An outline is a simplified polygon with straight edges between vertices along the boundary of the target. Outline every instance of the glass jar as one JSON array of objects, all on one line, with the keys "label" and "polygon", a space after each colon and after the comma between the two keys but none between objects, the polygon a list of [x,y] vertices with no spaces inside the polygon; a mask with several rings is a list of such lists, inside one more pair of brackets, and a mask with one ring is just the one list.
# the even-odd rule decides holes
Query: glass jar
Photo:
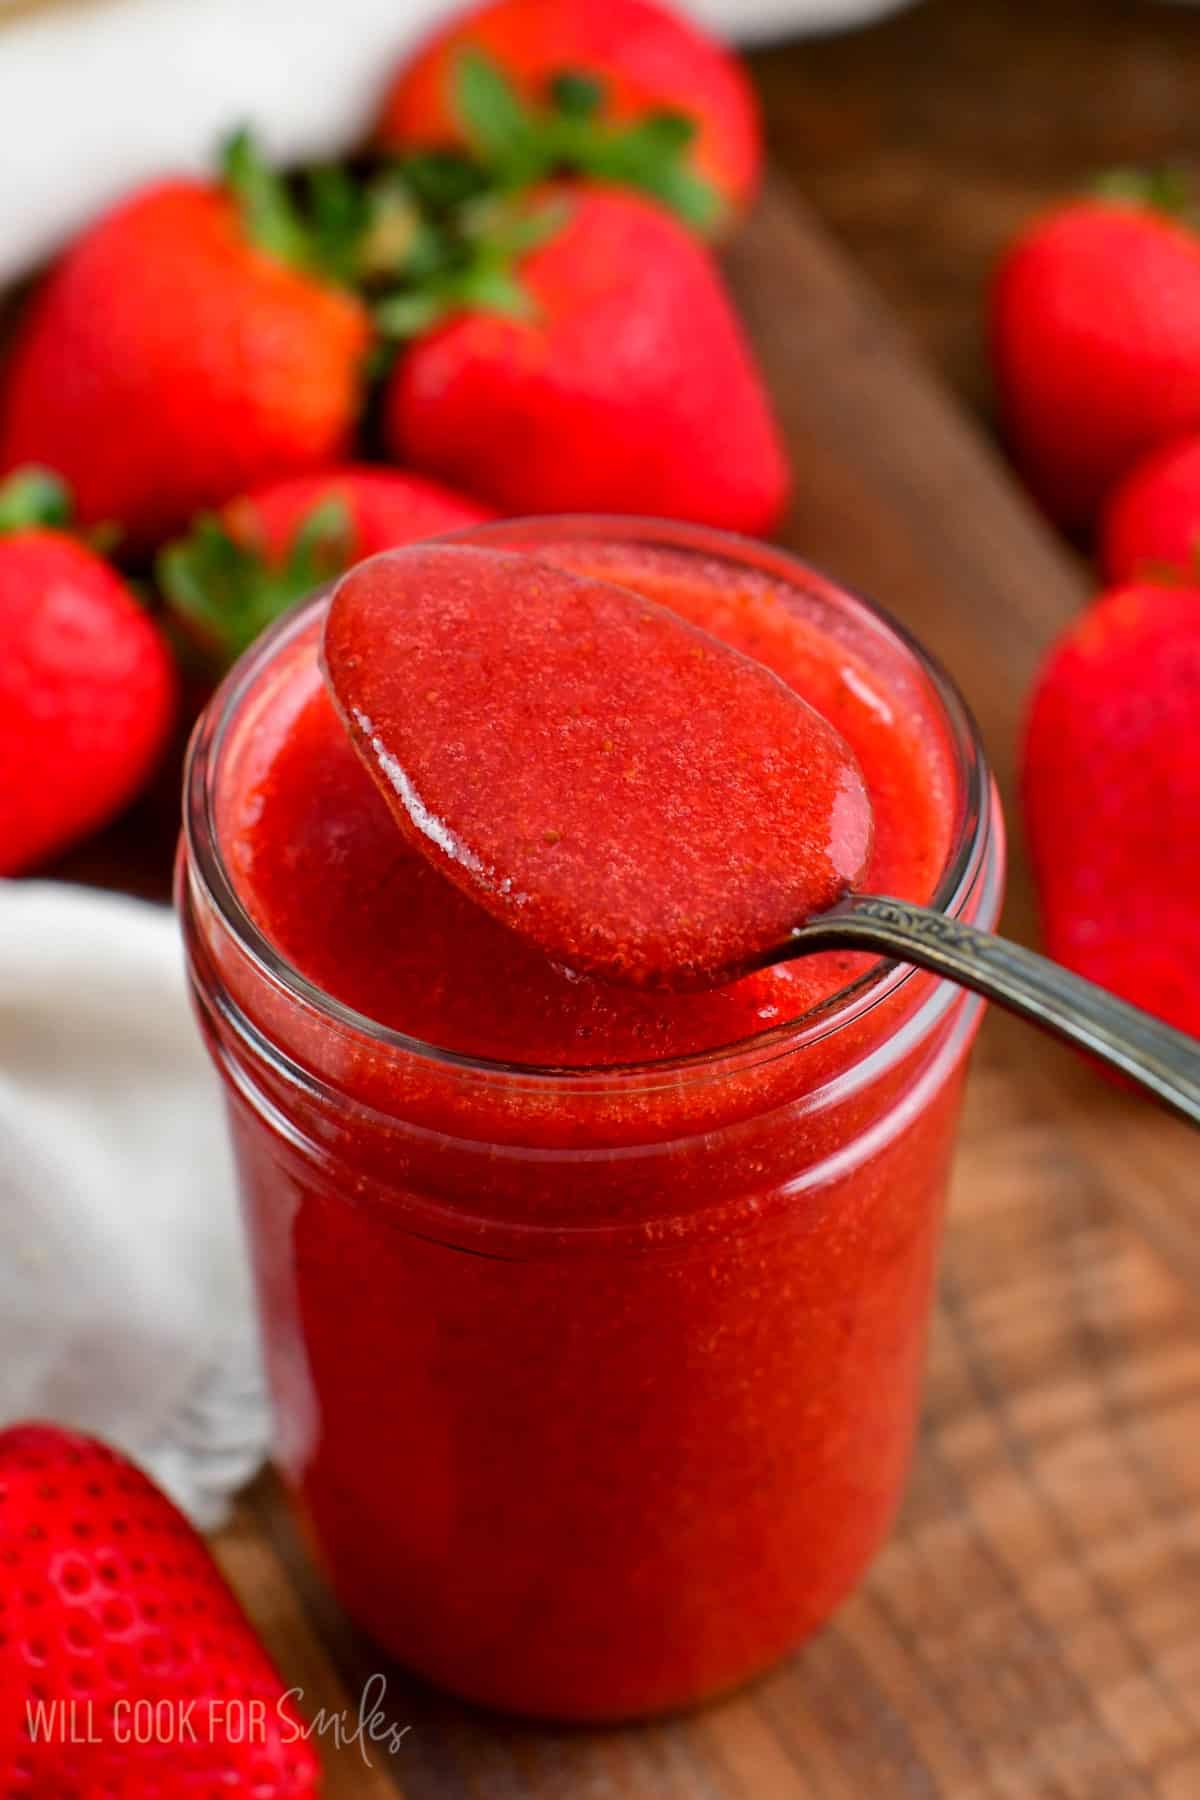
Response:
[{"label": "glass jar", "polygon": [[[977,1000],[914,970],[874,962],[813,1013],[714,1052],[619,1068],[534,1069],[458,1055],[380,1027],[313,986],[253,924],[223,850],[222,797],[252,775],[261,720],[286,701],[292,670],[311,661],[325,599],[319,595],[268,633],[230,674],[199,726],[190,754],[178,889],[197,1013],[224,1082],[255,1268],[277,1421],[277,1458],[334,1588],[353,1617],[403,1664],[470,1699],[526,1714],[576,1720],[626,1719],[688,1704],[743,1681],[803,1640],[852,1588],[890,1527],[911,1451],[942,1206],[967,1056],[981,1014]],[[948,680],[892,620],[779,551],[689,527],[558,518],[488,527],[475,540],[545,549],[601,541],[658,545],[784,581],[876,663],[947,744],[949,849],[933,902],[951,915],[994,924],[1004,875],[1002,822],[970,718]]]}]

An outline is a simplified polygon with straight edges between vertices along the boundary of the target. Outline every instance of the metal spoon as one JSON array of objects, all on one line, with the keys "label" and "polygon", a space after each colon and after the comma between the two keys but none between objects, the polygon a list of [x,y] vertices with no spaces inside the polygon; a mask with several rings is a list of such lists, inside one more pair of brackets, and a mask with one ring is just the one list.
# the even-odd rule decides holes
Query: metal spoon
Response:
[{"label": "metal spoon", "polygon": [[870,951],[916,966],[960,984],[1100,1059],[1149,1091],[1191,1124],[1200,1125],[1200,1041],[1175,1029],[1042,956],[1012,942],[929,909],[889,898],[851,893],[831,909],[794,928],[786,940],[754,959],[753,967],[764,967],[818,950],[847,949]]}]

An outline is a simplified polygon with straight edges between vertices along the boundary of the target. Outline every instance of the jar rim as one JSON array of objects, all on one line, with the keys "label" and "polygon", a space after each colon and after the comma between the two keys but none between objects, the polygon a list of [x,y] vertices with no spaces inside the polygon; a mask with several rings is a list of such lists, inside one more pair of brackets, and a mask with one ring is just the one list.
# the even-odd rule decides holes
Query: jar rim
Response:
[{"label": "jar rim", "polygon": [[[918,971],[881,957],[848,984],[803,1013],[731,1042],[674,1057],[591,1065],[536,1064],[476,1056],[438,1045],[382,1024],[329,994],[295,967],[251,917],[228,870],[215,821],[219,761],[242,704],[277,653],[304,630],[331,590],[327,587],[298,602],[258,637],[227,673],[192,731],[184,771],[183,837],[189,875],[259,977],[338,1031],[369,1042],[373,1047],[481,1076],[571,1085],[712,1073],[793,1053],[840,1031],[898,992]],[[948,740],[959,805],[948,853],[929,905],[949,917],[958,917],[975,891],[994,828],[995,796],[977,725],[953,678],[900,621],[881,606],[783,549],[736,534],[681,522],[615,515],[566,514],[495,521],[449,533],[440,541],[536,546],[557,542],[632,544],[638,547],[688,551],[776,578],[799,591],[833,598],[906,656],[931,693]],[[937,1007],[943,982],[935,982],[921,1007]]]}]

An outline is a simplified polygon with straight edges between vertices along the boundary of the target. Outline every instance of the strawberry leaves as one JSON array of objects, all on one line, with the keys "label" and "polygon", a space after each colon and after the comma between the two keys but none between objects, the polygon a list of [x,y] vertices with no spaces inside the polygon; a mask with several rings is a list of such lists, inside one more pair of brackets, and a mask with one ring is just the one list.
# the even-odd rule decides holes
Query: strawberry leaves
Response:
[{"label": "strawberry leaves", "polygon": [[411,154],[370,170],[319,165],[290,182],[268,165],[248,130],[237,131],[223,147],[222,170],[247,235],[266,255],[334,284],[360,292],[371,303],[386,362],[390,343],[423,335],[455,312],[484,310],[513,318],[532,317],[532,302],[518,275],[521,258],[560,231],[568,215],[564,201],[532,201],[530,191],[560,175],[582,175],[645,192],[704,236],[722,224],[726,204],[716,188],[697,173],[690,158],[697,125],[684,113],[659,109],[625,124],[608,117],[609,84],[587,70],[563,69],[552,75],[541,103],[528,103],[497,61],[468,48],[454,66],[453,102],[469,147],[466,153],[434,149]]},{"label": "strawberry leaves", "polygon": [[392,278],[374,307],[376,325],[386,339],[418,337],[455,312],[483,310],[514,318],[532,318],[534,305],[517,272],[521,258],[557,234],[569,218],[569,202],[564,199],[534,200],[524,190],[505,195],[478,187],[472,192],[463,178],[451,174],[448,161],[423,158],[396,165],[376,188],[375,242],[397,241],[403,228],[409,232]]},{"label": "strawberry leaves", "polygon": [[561,114],[578,119],[593,118],[602,110],[606,94],[605,82],[591,75],[570,70],[561,70],[551,78],[549,89],[552,104]]},{"label": "strawberry leaves", "polygon": [[68,484],[53,471],[34,464],[25,464],[0,481],[0,537],[30,530],[44,529],[67,534],[103,557],[108,556],[121,539],[121,528],[113,522],[103,522],[84,529],[75,524],[73,498]]},{"label": "strawberry leaves", "polygon": [[581,156],[577,166],[598,177],[642,191],[658,201],[696,231],[707,236],[720,228],[725,206],[716,189],[695,172],[685,155],[695,136],[695,123],[683,114],[662,112],[650,115],[622,130],[608,130],[589,145],[586,158]]},{"label": "strawberry leaves", "polygon": [[460,124],[480,162],[503,184],[514,186],[531,183],[547,172],[537,115],[525,105],[499,64],[476,50],[463,51],[457,62],[454,77],[454,108]]},{"label": "strawberry leaves", "polygon": [[71,516],[71,500],[67,485],[52,472],[34,465],[27,465],[17,470],[0,484],[0,536],[37,528],[63,528],[69,524]]},{"label": "strawberry leaves", "polygon": [[453,108],[476,161],[502,190],[526,187],[559,174],[583,174],[640,190],[661,202],[695,230],[707,235],[720,228],[726,207],[716,188],[695,171],[689,155],[696,133],[695,121],[683,113],[661,110],[624,125],[605,117],[608,85],[587,71],[561,70],[550,80],[543,105],[528,104],[496,62],[474,49],[462,52],[454,66]]},{"label": "strawberry leaves", "polygon": [[224,185],[236,203],[244,235],[262,252],[278,261],[340,287],[357,288],[364,274],[363,257],[374,224],[374,202],[369,184],[344,164],[317,165],[304,171],[293,183],[267,163],[252,133],[244,128],[233,134],[222,147],[220,163]]},{"label": "strawberry leaves", "polygon": [[343,571],[354,558],[354,528],[346,503],[333,496],[314,507],[298,529],[283,560],[269,557],[253,506],[227,508],[224,519],[213,514],[200,515],[187,537],[168,545],[159,556],[155,573],[169,610],[186,630],[189,639],[218,670],[228,665],[285,609]]},{"label": "strawberry leaves", "polygon": [[250,130],[243,128],[234,133],[221,148],[220,164],[225,185],[237,202],[243,230],[251,242],[274,259],[298,268],[312,268],[315,264],[312,240],[284,178],[266,163]]},{"label": "strawberry leaves", "polygon": [[1114,203],[1141,207],[1184,222],[1194,223],[1196,218],[1196,185],[1188,171],[1177,165],[1165,164],[1145,169],[1122,167],[1106,171],[1094,181],[1093,190],[1098,197]]},{"label": "strawberry leaves", "polygon": [[450,153],[420,153],[365,172],[339,164],[315,166],[290,182],[266,164],[250,133],[241,130],[226,143],[222,161],[226,186],[236,199],[244,231],[264,253],[323,279],[361,293],[371,305],[386,361],[393,342],[421,335],[455,312],[478,309],[521,318],[532,316],[532,303],[516,272],[519,259],[557,233],[569,214],[565,200],[533,201],[524,180],[499,181],[497,175],[472,159]]}]

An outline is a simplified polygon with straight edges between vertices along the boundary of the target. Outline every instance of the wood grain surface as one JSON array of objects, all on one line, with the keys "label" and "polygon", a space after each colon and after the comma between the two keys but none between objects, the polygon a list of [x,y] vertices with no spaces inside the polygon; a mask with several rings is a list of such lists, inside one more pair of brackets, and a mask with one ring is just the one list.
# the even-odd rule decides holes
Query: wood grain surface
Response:
[{"label": "wood grain surface", "polygon": [[990,418],[991,401],[983,343],[981,296],[992,266],[1008,237],[1032,211],[1080,188],[1109,167],[1181,163],[1200,174],[1200,6],[1153,0],[921,0],[869,29],[771,48],[752,59],[776,164],[788,173],[905,322],[922,350],[976,412]]},{"label": "wood grain surface", "polygon": [[[483,1716],[427,1690],[387,1662],[346,1624],[310,1566],[269,1479],[248,1496],[218,1553],[306,1705],[353,1717],[366,1680],[386,1676],[386,1717],[405,1733],[394,1754],[326,1741],[331,1800],[402,1793],[410,1800],[1129,1800],[1200,1797],[1200,1178],[1196,1138],[1022,1027],[996,1016],[987,1021],[972,1074],[940,1285],[919,1454],[901,1524],[861,1589],[820,1636],[758,1686],[701,1713],[636,1730],[552,1732]],[[975,705],[1009,799],[1022,698],[1041,647],[1081,600],[1081,573],[1040,525],[987,446],[913,354],[910,344],[783,182],[776,181],[735,254],[732,271],[786,424],[798,478],[787,542],[891,606],[951,667]],[[1017,843],[1007,924],[1021,936],[1033,928],[1028,883]]]}]

